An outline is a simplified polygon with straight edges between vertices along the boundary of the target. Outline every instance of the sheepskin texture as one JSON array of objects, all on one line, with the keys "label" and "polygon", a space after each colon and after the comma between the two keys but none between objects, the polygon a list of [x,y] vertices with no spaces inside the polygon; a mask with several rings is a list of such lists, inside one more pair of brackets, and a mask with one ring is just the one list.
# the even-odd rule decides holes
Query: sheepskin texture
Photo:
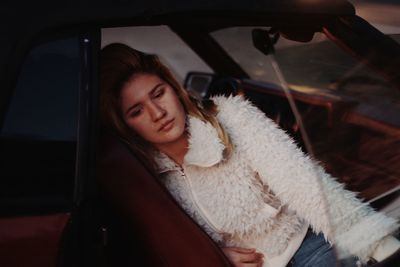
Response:
[{"label": "sheepskin texture", "polygon": [[223,160],[224,146],[212,125],[188,115],[189,148],[182,166],[178,166],[172,159],[160,152],[155,157],[161,180],[174,197],[187,213],[221,246],[244,246],[257,243],[262,251],[271,257],[279,255],[286,249],[293,236],[297,234],[303,229],[305,224],[309,224],[316,233],[322,232],[327,240],[338,248],[339,256],[356,255],[365,263],[381,239],[397,229],[398,225],[395,220],[375,211],[370,207],[359,200],[353,192],[348,191],[313,160],[302,152],[290,137],[262,112],[248,101],[239,96],[227,97],[220,96],[212,98],[218,108],[217,118],[229,135],[234,146],[234,151],[229,159]]},{"label": "sheepskin texture", "polygon": [[[210,123],[206,123],[198,119],[193,118],[189,118],[189,125],[190,127],[189,134],[194,136],[191,138],[189,138],[189,145],[190,149],[185,156],[185,161],[197,166],[204,167],[209,167],[214,165],[220,162],[223,158],[223,151],[225,147],[219,138],[216,130]],[[197,156],[199,151],[201,151],[202,155],[201,157]],[[206,146],[203,144],[207,144]]]}]

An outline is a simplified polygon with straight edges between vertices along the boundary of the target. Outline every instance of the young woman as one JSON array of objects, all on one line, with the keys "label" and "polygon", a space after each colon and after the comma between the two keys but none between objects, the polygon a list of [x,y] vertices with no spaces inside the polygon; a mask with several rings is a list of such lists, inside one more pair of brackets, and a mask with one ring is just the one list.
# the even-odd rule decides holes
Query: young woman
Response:
[{"label": "young woman", "polygon": [[241,97],[217,97],[201,103],[191,98],[156,56],[145,54],[122,44],[111,44],[102,49],[101,56],[101,90],[100,105],[103,122],[140,156],[153,171],[185,210],[221,247],[234,266],[261,266],[284,267],[289,263],[293,266],[336,266],[336,257],[331,247],[334,243],[341,258],[354,255],[364,263],[373,258],[380,260],[393,253],[400,247],[398,241],[389,235],[399,227],[395,220],[377,212],[356,198],[354,193],[347,191],[314,161],[302,153],[289,136],[252,104]]}]

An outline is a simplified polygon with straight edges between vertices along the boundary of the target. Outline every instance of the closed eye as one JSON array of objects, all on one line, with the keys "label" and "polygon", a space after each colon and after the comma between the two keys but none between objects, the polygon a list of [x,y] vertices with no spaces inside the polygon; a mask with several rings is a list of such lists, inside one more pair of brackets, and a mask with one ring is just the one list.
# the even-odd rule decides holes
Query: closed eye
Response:
[{"label": "closed eye", "polygon": [[142,109],[143,108],[140,107],[136,108],[131,111],[129,116],[132,117],[136,117],[141,114],[142,110]]},{"label": "closed eye", "polygon": [[159,88],[161,89],[157,90],[153,96],[154,98],[158,98],[162,96],[164,94],[165,90],[164,88]]}]

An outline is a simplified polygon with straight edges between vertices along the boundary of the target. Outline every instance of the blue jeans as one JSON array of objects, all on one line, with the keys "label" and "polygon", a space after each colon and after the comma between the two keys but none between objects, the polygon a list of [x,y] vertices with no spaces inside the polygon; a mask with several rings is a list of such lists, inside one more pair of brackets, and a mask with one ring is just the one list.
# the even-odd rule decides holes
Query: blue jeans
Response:
[{"label": "blue jeans", "polygon": [[326,242],[322,234],[317,235],[309,229],[300,247],[292,258],[290,262],[287,267],[335,267],[340,266],[345,267],[353,267],[357,266],[355,258],[349,258],[343,261],[338,262],[335,252],[328,242]]}]

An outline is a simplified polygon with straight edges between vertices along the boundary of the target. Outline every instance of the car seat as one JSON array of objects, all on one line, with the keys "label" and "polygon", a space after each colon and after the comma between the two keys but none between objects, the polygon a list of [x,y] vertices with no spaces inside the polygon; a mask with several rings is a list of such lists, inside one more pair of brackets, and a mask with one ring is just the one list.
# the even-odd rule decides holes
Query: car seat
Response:
[{"label": "car seat", "polygon": [[202,229],[186,214],[159,181],[149,172],[135,155],[116,137],[109,133],[103,133],[100,139],[100,149],[98,157],[97,172],[98,183],[103,196],[109,207],[108,218],[106,225],[109,237],[106,247],[108,261],[110,266],[162,266],[189,266],[193,267],[200,266],[216,267],[231,266],[224,254]]}]

